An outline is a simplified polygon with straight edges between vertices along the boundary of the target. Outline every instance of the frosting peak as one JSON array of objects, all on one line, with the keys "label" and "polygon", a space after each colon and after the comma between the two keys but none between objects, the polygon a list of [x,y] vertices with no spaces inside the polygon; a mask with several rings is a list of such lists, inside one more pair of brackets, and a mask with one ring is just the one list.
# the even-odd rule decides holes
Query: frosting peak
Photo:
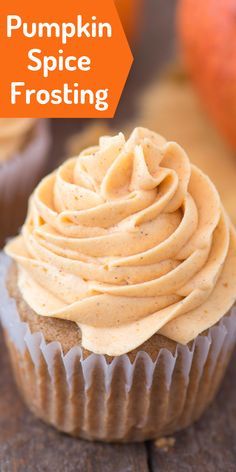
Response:
[{"label": "frosting peak", "polygon": [[123,133],[111,138],[102,136],[99,146],[87,149],[76,158],[69,159],[56,171],[44,179],[31,197],[27,219],[20,236],[8,244],[6,251],[17,261],[19,268],[19,287],[26,302],[40,315],[60,318],[76,322],[81,329],[83,346],[93,352],[111,355],[121,355],[139,346],[154,334],[159,332],[176,341],[185,344],[218,321],[232,305],[236,297],[236,237],[213,184],[199,169],[191,165],[187,155],[179,145],[143,128],[136,128],[126,142]]}]

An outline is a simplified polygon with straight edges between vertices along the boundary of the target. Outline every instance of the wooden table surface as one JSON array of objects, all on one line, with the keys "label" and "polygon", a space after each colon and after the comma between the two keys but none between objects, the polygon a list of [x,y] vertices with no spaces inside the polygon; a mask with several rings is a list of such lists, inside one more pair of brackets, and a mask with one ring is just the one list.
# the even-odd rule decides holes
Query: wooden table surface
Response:
[{"label": "wooden table surface", "polygon": [[[109,445],[73,439],[58,433],[34,417],[24,405],[16,389],[2,337],[0,332],[0,472],[149,472],[232,472],[236,470],[236,354],[234,355],[221,389],[215,401],[201,420],[188,430],[175,435],[175,444],[167,451],[161,450],[153,443],[122,445]],[[136,61],[118,110],[116,120],[126,119],[134,114],[137,93],[157,69],[174,53],[174,33],[173,24],[175,0],[146,0],[146,16],[144,20],[143,39],[136,54]],[[54,140],[49,167],[54,167],[64,155],[66,139],[74,132],[86,124],[86,120],[53,120],[52,129]],[[153,48],[154,44],[162,46]]]}]

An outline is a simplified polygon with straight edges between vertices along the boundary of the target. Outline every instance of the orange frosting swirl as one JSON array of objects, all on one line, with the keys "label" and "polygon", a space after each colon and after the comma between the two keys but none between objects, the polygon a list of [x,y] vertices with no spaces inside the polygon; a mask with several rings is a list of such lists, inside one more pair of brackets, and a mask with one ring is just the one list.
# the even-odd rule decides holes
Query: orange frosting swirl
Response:
[{"label": "orange frosting swirl", "polygon": [[234,303],[236,296],[236,235],[222,206],[218,193],[212,183],[197,167],[191,165],[188,156],[179,145],[143,128],[136,128],[126,142],[122,133],[112,138],[102,137],[98,147],[87,149],[76,158],[69,159],[56,171],[44,179],[39,185],[31,198],[28,216],[21,234],[7,245],[6,251],[17,261],[19,268],[19,287],[25,300],[39,315],[66,319],[77,323],[82,333],[82,345],[93,352],[117,356],[129,352],[158,332],[183,344],[187,343],[219,320]]}]

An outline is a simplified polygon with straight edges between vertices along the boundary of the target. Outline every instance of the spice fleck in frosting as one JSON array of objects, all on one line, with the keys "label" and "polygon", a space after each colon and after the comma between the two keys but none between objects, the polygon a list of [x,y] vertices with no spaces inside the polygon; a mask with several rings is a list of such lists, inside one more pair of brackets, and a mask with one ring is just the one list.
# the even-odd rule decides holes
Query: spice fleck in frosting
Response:
[{"label": "spice fleck in frosting", "polygon": [[6,251],[18,264],[18,285],[24,299],[38,315],[65,319],[77,323],[82,333],[82,347],[96,353],[117,356],[128,352],[140,346],[156,332],[185,345],[202,332],[216,323],[232,306],[236,298],[236,235],[213,184],[198,168],[192,165],[183,149],[176,142],[168,142],[160,136],[143,128],[136,128],[126,142],[123,133],[113,137],[101,137],[99,146],[85,150],[78,157],[67,160],[59,169],[44,179],[36,189],[30,200],[28,216],[20,235],[7,245]]}]

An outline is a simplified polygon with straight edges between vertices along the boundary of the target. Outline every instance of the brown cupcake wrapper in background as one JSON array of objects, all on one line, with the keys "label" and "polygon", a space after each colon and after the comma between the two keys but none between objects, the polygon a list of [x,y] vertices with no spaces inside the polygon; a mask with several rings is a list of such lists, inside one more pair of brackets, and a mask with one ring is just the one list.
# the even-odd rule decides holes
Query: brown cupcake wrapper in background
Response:
[{"label": "brown cupcake wrapper in background", "polygon": [[48,120],[37,120],[27,141],[24,148],[5,162],[0,163],[0,247],[2,247],[7,237],[15,235],[25,219],[27,207],[28,199],[36,185],[43,175],[46,167],[46,163],[51,142]]},{"label": "brown cupcake wrapper in background", "polygon": [[31,333],[28,324],[21,321],[14,300],[9,297],[4,282],[9,260],[5,255],[0,256],[0,284],[1,318],[15,376],[19,388],[27,405],[39,417],[64,432],[87,439],[124,442],[133,441],[141,441],[167,435],[185,427],[197,420],[214,397],[229,361],[236,341],[236,310],[234,309],[216,325],[208,330],[207,335],[199,335],[190,347],[178,345],[174,356],[166,348],[161,349],[154,363],[147,353],[140,351],[137,355],[135,361],[131,364],[128,355],[121,355],[108,364],[105,356],[92,354],[83,360],[83,351],[79,346],[71,349],[65,356],[59,342],[47,344],[41,333]]}]

